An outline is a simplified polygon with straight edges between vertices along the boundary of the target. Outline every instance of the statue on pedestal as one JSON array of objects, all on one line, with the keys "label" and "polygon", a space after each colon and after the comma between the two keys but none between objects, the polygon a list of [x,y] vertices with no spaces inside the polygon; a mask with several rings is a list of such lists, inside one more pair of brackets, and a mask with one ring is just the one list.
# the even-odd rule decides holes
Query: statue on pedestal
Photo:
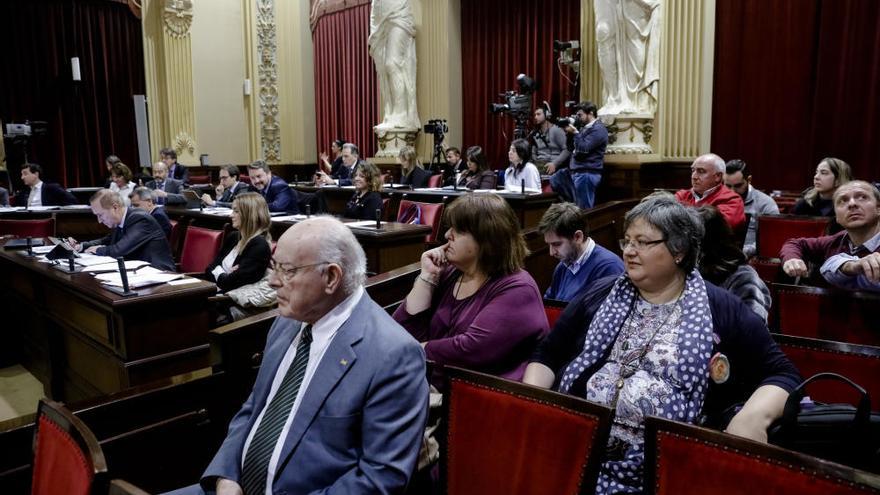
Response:
[{"label": "statue on pedestal", "polygon": [[656,111],[658,94],[661,20],[661,0],[594,0],[598,57],[604,84],[603,102],[599,111],[599,115],[646,114],[653,116]]},{"label": "statue on pedestal", "polygon": [[383,112],[383,121],[376,127],[376,131],[416,131],[421,127],[417,109],[416,88],[416,70],[417,64],[415,40],[416,27],[410,0],[372,0],[370,20],[369,53],[373,58],[376,68]]}]

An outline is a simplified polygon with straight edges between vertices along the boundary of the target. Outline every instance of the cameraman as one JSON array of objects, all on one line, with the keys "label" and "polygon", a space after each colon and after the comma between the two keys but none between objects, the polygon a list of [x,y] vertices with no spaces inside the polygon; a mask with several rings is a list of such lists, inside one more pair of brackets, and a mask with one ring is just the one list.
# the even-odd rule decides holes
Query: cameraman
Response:
[{"label": "cameraman", "polygon": [[548,118],[548,110],[544,107],[538,107],[534,113],[534,120],[536,127],[532,135],[533,139],[532,154],[535,163],[542,174],[553,175],[558,169],[567,167],[571,154],[566,145],[566,135],[562,128],[554,125]]},{"label": "cameraman", "polygon": [[580,124],[580,131],[573,123],[566,127],[565,132],[574,136],[574,148],[569,168],[573,187],[576,204],[585,209],[593,207],[595,199],[595,192],[601,179],[604,161],[604,156],[608,142],[608,133],[602,122],[597,119],[597,106],[590,101],[585,101],[576,106],[576,124]]}]

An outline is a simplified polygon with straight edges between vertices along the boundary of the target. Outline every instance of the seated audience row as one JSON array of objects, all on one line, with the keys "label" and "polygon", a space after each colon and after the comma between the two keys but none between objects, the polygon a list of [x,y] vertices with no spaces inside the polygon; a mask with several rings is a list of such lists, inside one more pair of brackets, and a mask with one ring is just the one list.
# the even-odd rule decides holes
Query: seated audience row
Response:
[{"label": "seated audience row", "polygon": [[20,191],[15,200],[16,206],[36,207],[49,206],[63,206],[75,204],[76,200],[72,194],[56,183],[43,182],[41,178],[43,172],[42,168],[39,164],[31,163],[24,163],[21,168],[21,179],[27,189]]},{"label": "seated audience row", "polygon": [[727,161],[723,178],[725,186],[740,196],[744,204],[745,214],[750,215],[747,231],[742,250],[747,258],[754,256],[757,251],[757,217],[761,215],[774,215],[779,214],[779,209],[774,199],[761,191],[752,186],[752,175],[750,169],[744,161],[737,159]]}]

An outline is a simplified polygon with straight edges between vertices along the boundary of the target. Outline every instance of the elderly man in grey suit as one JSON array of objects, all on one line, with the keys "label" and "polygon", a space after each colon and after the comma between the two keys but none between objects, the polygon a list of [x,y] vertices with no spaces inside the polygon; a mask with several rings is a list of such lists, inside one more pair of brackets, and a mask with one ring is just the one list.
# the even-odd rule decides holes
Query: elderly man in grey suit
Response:
[{"label": "elderly man in grey suit", "polygon": [[[272,493],[383,494],[403,493],[414,470],[426,420],[428,397],[424,353],[420,345],[364,292],[366,256],[351,231],[337,220],[329,217],[317,217],[294,225],[281,237],[274,255],[271,285],[276,289],[280,316],[269,331],[262,364],[250,397],[230,423],[227,437],[201,479],[201,488],[207,492],[259,495]],[[202,493],[195,486],[184,493]]]},{"label": "elderly man in grey suit", "polygon": [[152,168],[152,173],[154,180],[146,182],[145,186],[154,191],[157,205],[171,205],[182,206],[187,204],[187,200],[181,193],[183,189],[183,182],[172,178],[168,176],[168,169],[166,164],[160,161],[155,163]]}]

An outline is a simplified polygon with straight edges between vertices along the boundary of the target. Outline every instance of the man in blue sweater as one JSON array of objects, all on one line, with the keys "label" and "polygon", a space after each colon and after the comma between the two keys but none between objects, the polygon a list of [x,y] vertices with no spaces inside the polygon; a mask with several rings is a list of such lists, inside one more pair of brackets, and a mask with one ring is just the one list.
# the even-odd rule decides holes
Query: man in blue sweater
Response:
[{"label": "man in blue sweater", "polygon": [[583,101],[577,107],[576,117],[582,126],[579,130],[574,125],[570,125],[565,129],[566,133],[573,135],[574,148],[569,168],[576,203],[582,208],[588,209],[594,206],[596,190],[601,180],[605,153],[608,142],[608,132],[604,125],[598,118],[596,105],[588,101]]},{"label": "man in blue sweater", "polygon": [[538,227],[549,247],[550,254],[561,261],[554,270],[552,283],[544,294],[544,298],[565,301],[572,300],[595,280],[609,276],[617,276],[624,272],[623,262],[616,254],[596,244],[588,235],[586,212],[573,203],[557,203],[548,208],[541,220]]}]

